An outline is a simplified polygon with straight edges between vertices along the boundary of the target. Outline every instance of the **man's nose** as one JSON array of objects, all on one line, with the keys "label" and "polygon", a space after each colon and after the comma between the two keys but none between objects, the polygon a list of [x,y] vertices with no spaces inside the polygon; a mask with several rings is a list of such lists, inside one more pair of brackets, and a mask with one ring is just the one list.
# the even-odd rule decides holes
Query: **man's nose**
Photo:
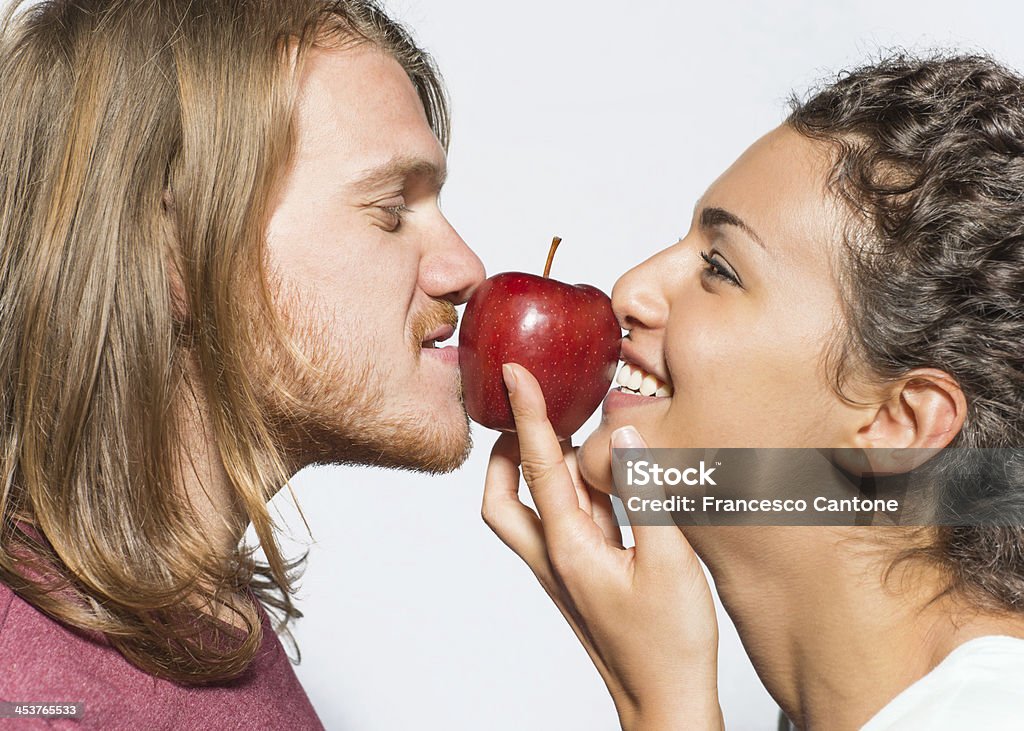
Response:
[{"label": "man's nose", "polygon": [[456,306],[466,302],[486,276],[484,265],[452,226],[445,221],[443,229],[425,253],[421,262],[420,275],[420,284],[425,293],[434,298],[447,300]]}]

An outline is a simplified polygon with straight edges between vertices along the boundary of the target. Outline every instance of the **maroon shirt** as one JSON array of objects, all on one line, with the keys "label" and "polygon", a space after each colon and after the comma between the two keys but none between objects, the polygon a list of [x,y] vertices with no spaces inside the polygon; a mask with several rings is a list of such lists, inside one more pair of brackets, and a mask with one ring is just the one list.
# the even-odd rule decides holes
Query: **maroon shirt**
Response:
[{"label": "maroon shirt", "polygon": [[0,719],[0,728],[135,729],[246,729],[323,729],[296,675],[281,643],[262,610],[263,642],[250,666],[242,676],[228,683],[206,687],[186,687],[150,675],[127,662],[110,644],[87,640],[47,617],[0,582],[0,701],[27,703],[85,703],[84,713],[80,719],[26,720]]}]

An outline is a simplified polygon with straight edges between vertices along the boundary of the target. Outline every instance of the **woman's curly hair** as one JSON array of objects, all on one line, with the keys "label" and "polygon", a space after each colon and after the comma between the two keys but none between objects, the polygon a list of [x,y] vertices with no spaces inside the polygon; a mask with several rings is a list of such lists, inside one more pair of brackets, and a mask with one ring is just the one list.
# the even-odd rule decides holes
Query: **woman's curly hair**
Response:
[{"label": "woman's curly hair", "polygon": [[[901,52],[857,70],[842,73],[836,81],[812,93],[806,101],[792,100],[788,125],[810,139],[827,143],[834,154],[829,186],[851,214],[842,238],[845,251],[839,275],[849,333],[834,354],[836,386],[841,394],[850,363],[858,363],[883,379],[898,379],[914,368],[939,368],[957,379],[969,406],[964,426],[950,447],[1003,448],[1011,458],[986,475],[981,493],[1005,514],[1024,516],[1024,319],[1024,78],[982,55],[935,55],[920,59]],[[923,553],[945,568],[950,579],[946,591],[964,594],[981,606],[1024,612],[1024,524],[940,526],[935,540]],[[953,470],[939,490],[962,491]]]}]

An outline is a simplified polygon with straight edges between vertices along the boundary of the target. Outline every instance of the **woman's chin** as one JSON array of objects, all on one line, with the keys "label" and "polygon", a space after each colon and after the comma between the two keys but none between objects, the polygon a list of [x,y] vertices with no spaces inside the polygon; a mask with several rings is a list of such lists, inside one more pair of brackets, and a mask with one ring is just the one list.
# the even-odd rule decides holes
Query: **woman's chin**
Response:
[{"label": "woman's chin", "polygon": [[578,463],[582,477],[589,486],[604,493],[615,494],[611,470],[609,436],[605,434],[603,429],[599,428],[584,441],[580,448],[578,456]]}]

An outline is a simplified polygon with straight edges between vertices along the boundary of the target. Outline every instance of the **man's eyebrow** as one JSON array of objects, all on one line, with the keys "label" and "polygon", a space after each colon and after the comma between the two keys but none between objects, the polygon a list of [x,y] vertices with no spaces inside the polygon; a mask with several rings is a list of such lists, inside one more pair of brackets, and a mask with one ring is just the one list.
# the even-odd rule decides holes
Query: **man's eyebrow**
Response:
[{"label": "man's eyebrow", "polygon": [[355,189],[361,192],[369,193],[387,185],[403,181],[409,178],[422,178],[428,180],[439,190],[444,184],[448,172],[444,167],[440,167],[434,162],[420,157],[397,156],[378,166],[362,171],[351,185]]},{"label": "man's eyebrow", "polygon": [[707,229],[722,226],[733,226],[739,228],[744,232],[754,241],[763,248],[767,248],[760,236],[741,219],[734,214],[724,209],[716,207],[706,207],[702,209],[700,216],[700,228]]}]

